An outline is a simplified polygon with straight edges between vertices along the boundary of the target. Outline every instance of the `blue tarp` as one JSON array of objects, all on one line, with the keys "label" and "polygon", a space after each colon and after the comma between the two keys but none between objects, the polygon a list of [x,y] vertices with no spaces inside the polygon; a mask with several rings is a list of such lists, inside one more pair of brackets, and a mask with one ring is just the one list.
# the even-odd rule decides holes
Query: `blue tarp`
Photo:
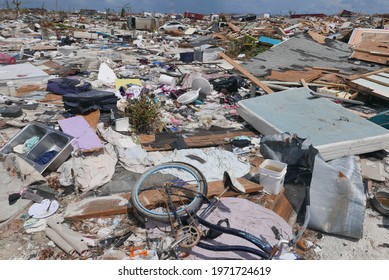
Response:
[{"label": "blue tarp", "polygon": [[272,45],[276,45],[282,42],[281,40],[274,39],[269,37],[263,36],[261,36],[258,41],[262,43],[264,43]]}]

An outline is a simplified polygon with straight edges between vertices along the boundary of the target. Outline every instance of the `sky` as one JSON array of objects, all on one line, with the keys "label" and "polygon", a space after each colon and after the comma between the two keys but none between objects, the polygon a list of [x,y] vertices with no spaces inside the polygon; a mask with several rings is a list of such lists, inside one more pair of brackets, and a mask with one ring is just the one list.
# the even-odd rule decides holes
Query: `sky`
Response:
[{"label": "sky", "polygon": [[[66,11],[84,8],[93,9],[104,11],[108,8],[112,10],[120,11],[123,6],[131,7],[131,11],[135,13],[142,12],[155,12],[168,13],[173,12],[178,13],[182,13],[186,11],[209,14],[212,13],[230,13],[241,14],[250,13],[261,14],[265,13],[286,15],[290,12],[299,13],[323,13],[329,15],[337,14],[344,9],[352,11],[371,14],[378,13],[389,13],[389,0],[311,0],[309,1],[303,0],[209,0],[109,0],[21,0],[21,7],[42,7],[43,4],[46,9],[53,10],[57,9]],[[0,0],[0,2],[5,3],[6,0]],[[5,8],[5,4],[1,5]],[[11,3],[13,1],[7,0]]]}]

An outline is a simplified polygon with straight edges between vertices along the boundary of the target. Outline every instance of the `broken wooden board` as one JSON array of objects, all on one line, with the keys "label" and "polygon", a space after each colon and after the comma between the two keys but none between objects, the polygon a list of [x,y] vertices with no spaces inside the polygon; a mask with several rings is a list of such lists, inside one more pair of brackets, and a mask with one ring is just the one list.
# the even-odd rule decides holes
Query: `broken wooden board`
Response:
[{"label": "broken wooden board", "polygon": [[[64,217],[65,219],[70,220],[84,219],[98,217],[122,214],[129,214],[129,207],[128,202],[131,197],[131,193],[124,193],[110,196],[82,200],[68,205]],[[209,198],[220,195],[225,189],[222,181],[216,181],[212,182],[208,182],[208,191],[207,196]],[[244,178],[238,178],[237,181],[243,185],[247,193],[253,193],[261,191],[263,187],[256,183],[250,181]],[[151,205],[155,204],[159,199],[159,192],[151,190],[144,199]],[[223,195],[224,197],[237,196],[240,194],[229,190],[228,191]]]},{"label": "broken wooden board", "polygon": [[251,81],[251,82],[259,87],[269,94],[274,92],[272,90],[265,84],[260,81],[253,75],[247,70],[228,56],[222,52],[219,52],[220,56],[233,66],[234,66],[234,68],[240,72]]},{"label": "broken wooden board", "polygon": [[313,31],[308,31],[308,33],[314,41],[318,42],[316,43],[325,44],[326,42],[326,37]]},{"label": "broken wooden board", "polygon": [[308,83],[313,81],[320,77],[323,73],[319,70],[308,69],[304,69],[306,70],[293,70],[283,71],[271,70],[271,75],[264,77],[268,80],[272,80],[288,82],[298,82],[301,80],[299,79],[304,79]]},{"label": "broken wooden board", "polygon": [[227,24],[234,32],[239,32],[240,30],[240,28],[239,27],[235,25],[231,22],[228,21]]},{"label": "broken wooden board", "polygon": [[45,103],[62,104],[63,104],[63,97],[61,95],[50,93],[49,93],[42,99],[38,100],[38,102]]},{"label": "broken wooden board", "polygon": [[272,210],[277,214],[283,218],[290,225],[294,225],[297,219],[297,213],[293,208],[293,207],[289,201],[285,196],[283,192],[279,193],[281,194],[278,194],[275,200],[271,209]]},{"label": "broken wooden board", "polygon": [[[223,145],[228,144],[225,140],[227,138],[231,139],[238,136],[243,136],[254,137],[255,133],[251,131],[247,130],[238,130],[236,131],[230,131],[222,133],[215,131],[214,133],[205,135],[187,135],[183,134],[182,136],[187,148],[198,148],[211,147]],[[148,135],[142,134],[138,136],[139,141],[145,151],[164,151],[173,150],[174,148],[170,143],[160,144],[156,145],[156,134]]]}]

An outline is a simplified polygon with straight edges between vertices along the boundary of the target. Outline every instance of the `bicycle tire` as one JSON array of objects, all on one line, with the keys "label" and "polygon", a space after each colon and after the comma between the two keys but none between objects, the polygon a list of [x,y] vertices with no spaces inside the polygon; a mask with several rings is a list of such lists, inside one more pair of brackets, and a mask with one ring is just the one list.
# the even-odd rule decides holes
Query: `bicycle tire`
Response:
[{"label": "bicycle tire", "polygon": [[[183,217],[188,215],[188,213],[194,213],[198,211],[202,205],[207,194],[207,182],[202,172],[195,167],[189,164],[181,162],[170,162],[160,164],[151,168],[141,175],[141,176],[137,181],[131,195],[131,202],[137,213],[139,215],[149,219],[167,223],[178,217]],[[190,184],[194,190],[188,191],[187,187],[181,186],[170,185],[168,191],[173,193],[169,194],[175,196],[181,199],[189,199],[189,202],[186,202],[179,206],[174,213],[167,211],[161,211],[161,207],[157,207],[159,201],[155,202],[156,209],[150,206],[148,201],[141,197],[144,191],[159,191],[162,196],[166,193],[164,184],[174,181],[179,181],[176,183],[183,183],[187,184],[188,180],[180,180],[180,178],[175,176],[176,180],[164,180],[163,178],[166,173],[166,171],[171,171],[174,169],[178,170],[191,178],[190,182],[195,182],[195,183]],[[194,197],[187,197],[192,193]],[[161,182],[153,182],[153,180],[159,181]],[[157,176],[153,178],[152,176]]]}]

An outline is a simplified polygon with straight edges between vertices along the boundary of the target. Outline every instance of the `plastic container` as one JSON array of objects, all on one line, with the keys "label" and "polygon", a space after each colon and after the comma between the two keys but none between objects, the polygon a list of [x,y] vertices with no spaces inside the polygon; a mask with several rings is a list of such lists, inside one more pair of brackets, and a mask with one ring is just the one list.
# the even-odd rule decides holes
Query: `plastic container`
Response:
[{"label": "plastic container", "polygon": [[189,104],[193,102],[199,97],[199,93],[200,89],[192,91],[190,91],[185,93],[178,97],[177,102],[181,103],[182,104]]},{"label": "plastic container", "polygon": [[178,83],[177,82],[176,78],[173,77],[168,75],[162,74],[159,78],[159,82],[162,84],[170,85],[174,86]]},{"label": "plastic container", "polygon": [[187,63],[193,62],[194,58],[194,52],[183,52],[185,53],[180,53],[180,61]]},{"label": "plastic container", "polygon": [[279,194],[283,188],[284,184],[284,180],[287,169],[287,164],[282,162],[269,159],[267,159],[260,165],[259,169],[260,179],[260,184],[264,187],[264,191],[270,194]]},{"label": "plastic container", "polygon": [[127,117],[123,117],[125,118],[121,118],[115,119],[115,130],[118,131],[124,131],[124,132],[129,130],[129,118]]},{"label": "plastic container", "polygon": [[191,86],[192,90],[195,90],[200,89],[200,91],[199,93],[203,94],[208,95],[211,93],[212,89],[212,87],[210,83],[205,79],[201,77],[194,79]]}]

